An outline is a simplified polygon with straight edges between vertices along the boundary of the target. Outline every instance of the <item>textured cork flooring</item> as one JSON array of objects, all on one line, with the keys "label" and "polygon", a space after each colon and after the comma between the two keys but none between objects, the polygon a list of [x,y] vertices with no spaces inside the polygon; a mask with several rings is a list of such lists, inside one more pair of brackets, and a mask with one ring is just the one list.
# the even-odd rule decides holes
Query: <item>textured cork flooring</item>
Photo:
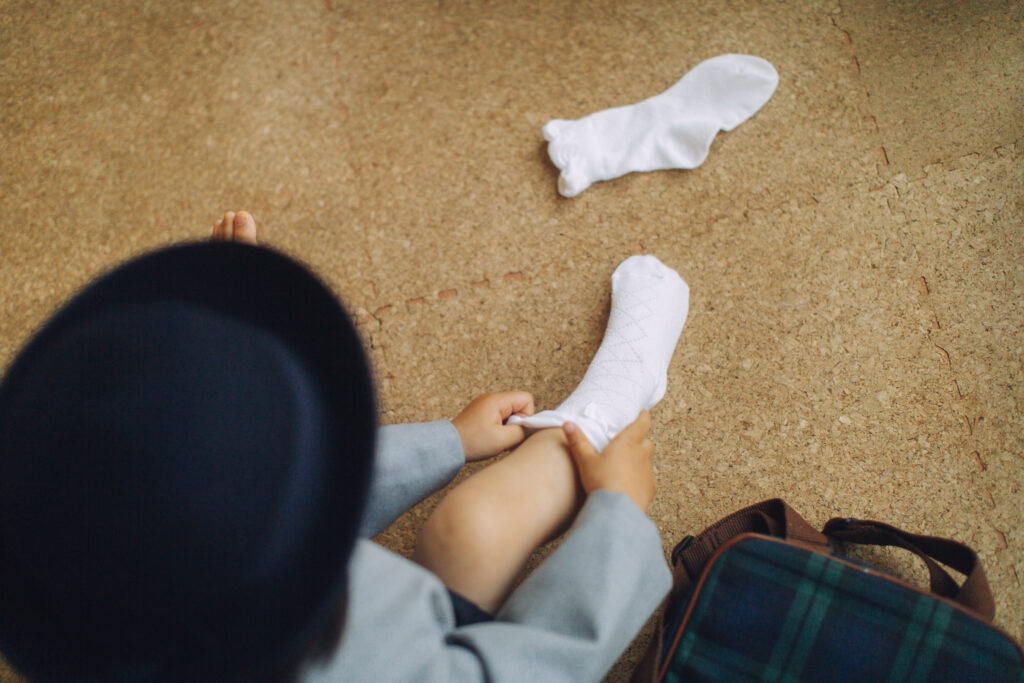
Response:
[{"label": "textured cork flooring", "polygon": [[[206,235],[221,212],[245,207],[256,216],[265,242],[306,260],[339,294],[356,317],[376,367],[385,423],[450,418],[478,392],[515,388],[533,391],[541,408],[554,406],[577,384],[602,336],[613,268],[632,253],[652,253],[679,272],[691,287],[691,313],[671,366],[666,397],[653,413],[659,495],[651,511],[667,546],[742,505],[781,495],[816,525],[833,516],[862,516],[964,541],[980,551],[998,602],[997,623],[1019,638],[1024,634],[1024,433],[1020,418],[1024,403],[1024,9],[1015,2],[594,2],[279,2],[3,2],[0,14],[0,307],[0,365],[7,366],[22,343],[60,302],[102,271],[147,249]],[[776,95],[753,119],[717,139],[701,169],[636,175],[595,185],[574,200],[560,198],[539,129],[550,118],[572,118],[660,93],[701,60],[729,51],[758,55],[775,64],[781,79]],[[406,553],[435,498],[404,517],[381,540]],[[875,552],[874,561],[922,576],[908,557]],[[647,636],[642,635],[608,679],[622,680]]]}]

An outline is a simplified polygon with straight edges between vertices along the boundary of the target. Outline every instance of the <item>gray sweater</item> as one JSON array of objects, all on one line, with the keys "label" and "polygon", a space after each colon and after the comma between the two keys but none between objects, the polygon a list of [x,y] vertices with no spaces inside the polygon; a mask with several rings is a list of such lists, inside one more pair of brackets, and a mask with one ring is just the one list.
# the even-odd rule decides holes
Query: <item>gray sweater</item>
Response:
[{"label": "gray sweater", "polygon": [[449,421],[381,427],[370,497],[362,531],[349,565],[349,599],[344,633],[338,648],[327,662],[304,672],[303,683],[335,681],[431,681],[444,682],[479,681],[580,682],[600,680],[654,611],[672,583],[656,527],[636,505],[623,494],[604,490],[591,492],[563,543],[512,593],[491,622],[456,628],[447,589],[434,574],[369,540],[410,507],[451,480],[465,462],[458,433]]}]

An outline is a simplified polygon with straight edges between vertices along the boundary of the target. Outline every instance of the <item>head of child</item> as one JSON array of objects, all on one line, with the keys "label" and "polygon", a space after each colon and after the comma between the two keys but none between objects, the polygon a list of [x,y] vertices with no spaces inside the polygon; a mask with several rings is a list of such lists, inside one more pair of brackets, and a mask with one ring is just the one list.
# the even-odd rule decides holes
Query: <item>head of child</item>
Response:
[{"label": "head of child", "polygon": [[346,573],[368,487],[374,446],[375,410],[369,367],[348,316],[330,292],[302,266],[271,250],[234,243],[180,245],[142,257],[99,279],[64,306],[16,357],[0,388],[0,653],[32,680],[251,681],[292,679],[305,661],[332,651],[344,623]]}]

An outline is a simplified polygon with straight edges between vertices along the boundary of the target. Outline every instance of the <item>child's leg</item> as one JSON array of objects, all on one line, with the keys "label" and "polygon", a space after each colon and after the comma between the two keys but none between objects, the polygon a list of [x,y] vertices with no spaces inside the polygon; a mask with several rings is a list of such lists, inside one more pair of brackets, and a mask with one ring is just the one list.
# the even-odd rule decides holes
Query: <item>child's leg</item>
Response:
[{"label": "child's leg", "polygon": [[529,557],[536,549],[565,530],[582,504],[584,497],[562,429],[544,429],[534,434],[503,460],[475,474],[452,490],[437,507],[421,531],[413,559],[439,576],[446,586],[493,614],[512,590],[513,583]]}]

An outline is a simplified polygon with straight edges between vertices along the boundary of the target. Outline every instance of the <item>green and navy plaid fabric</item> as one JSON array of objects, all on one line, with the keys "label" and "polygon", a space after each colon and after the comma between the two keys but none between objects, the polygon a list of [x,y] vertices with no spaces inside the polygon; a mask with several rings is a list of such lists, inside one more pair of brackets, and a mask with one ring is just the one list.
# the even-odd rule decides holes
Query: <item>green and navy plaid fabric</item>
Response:
[{"label": "green and navy plaid fabric", "polygon": [[664,681],[839,681],[862,682],[971,681],[1024,683],[1024,670],[1019,649],[1005,636],[981,620],[944,602],[907,588],[868,571],[801,548],[766,538],[746,538],[724,551],[711,568],[675,653],[666,653],[672,658]]}]

